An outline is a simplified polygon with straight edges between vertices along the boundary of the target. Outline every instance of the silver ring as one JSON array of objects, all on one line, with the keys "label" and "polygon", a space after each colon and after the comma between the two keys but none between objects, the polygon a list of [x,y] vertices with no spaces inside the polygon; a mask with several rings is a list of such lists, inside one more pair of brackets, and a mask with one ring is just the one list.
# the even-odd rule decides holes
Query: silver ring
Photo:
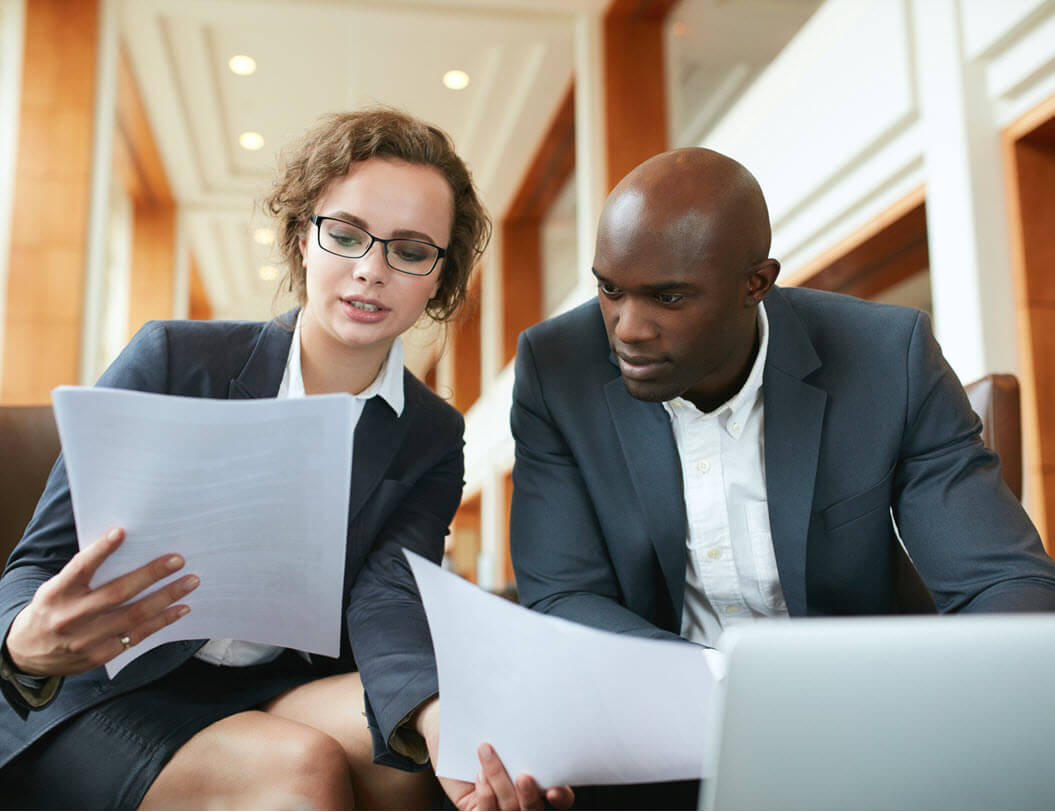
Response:
[{"label": "silver ring", "polygon": [[126,634],[120,637],[119,640],[124,650],[128,650],[132,645],[130,636]]}]

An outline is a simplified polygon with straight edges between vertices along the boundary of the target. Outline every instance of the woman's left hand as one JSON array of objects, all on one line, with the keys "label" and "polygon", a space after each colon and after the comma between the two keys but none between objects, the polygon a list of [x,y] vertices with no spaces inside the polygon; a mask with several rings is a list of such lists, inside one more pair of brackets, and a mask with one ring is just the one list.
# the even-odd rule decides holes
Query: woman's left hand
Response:
[{"label": "woman's left hand", "polygon": [[[480,745],[477,752],[482,768],[474,783],[438,776],[439,781],[446,794],[459,810],[533,810],[545,808],[546,801],[555,809],[569,809],[574,801],[574,793],[569,786],[552,787],[543,791],[531,776],[522,774],[513,782],[493,747],[485,743]],[[434,697],[417,715],[416,726],[426,741],[433,766],[437,763],[439,739],[439,699]]]}]

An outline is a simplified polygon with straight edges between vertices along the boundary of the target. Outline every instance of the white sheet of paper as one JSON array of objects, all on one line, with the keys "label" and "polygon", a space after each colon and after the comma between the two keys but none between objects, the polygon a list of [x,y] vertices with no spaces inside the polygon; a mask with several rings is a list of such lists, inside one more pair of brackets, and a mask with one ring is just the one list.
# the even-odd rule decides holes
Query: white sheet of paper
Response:
[{"label": "white sheet of paper", "polygon": [[285,646],[335,657],[339,652],[353,430],[363,404],[343,394],[279,400],[216,400],[167,396],[104,388],[58,387],[52,395],[69,480],[80,549],[94,542],[112,527],[124,527],[127,539],[102,565],[91,582],[95,587],[165,554],[178,553],[186,559],[186,567],[161,583],[192,573],[201,577],[200,586],[182,601],[191,608],[189,614],[129,649],[106,665],[111,678],[134,658],[167,641],[204,638],[228,638]]},{"label": "white sheet of paper", "polygon": [[437,774],[471,782],[481,767],[475,751],[482,742],[492,743],[511,776],[528,772],[542,785],[638,783],[699,778],[712,759],[716,685],[703,649],[692,645],[613,634],[533,612],[484,591],[406,550],[428,617],[438,668],[441,732]]}]

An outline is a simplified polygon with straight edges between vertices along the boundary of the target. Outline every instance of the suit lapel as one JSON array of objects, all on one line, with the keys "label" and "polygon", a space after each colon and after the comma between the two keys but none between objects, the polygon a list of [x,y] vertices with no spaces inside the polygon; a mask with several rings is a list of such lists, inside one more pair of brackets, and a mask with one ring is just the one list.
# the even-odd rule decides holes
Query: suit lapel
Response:
[{"label": "suit lapel", "polygon": [[684,595],[686,561],[685,557],[686,519],[679,458],[668,417],[661,405],[638,400],[629,395],[619,375],[604,385],[609,408],[652,543],[671,597],[675,618],[680,618]]},{"label": "suit lapel", "polygon": [[820,366],[820,361],[804,328],[779,289],[773,289],[764,302],[770,325],[770,340],[763,382],[765,469],[771,531],[782,589],[790,615],[805,615],[807,610],[805,573],[807,540],[827,396],[825,391],[803,380]]},{"label": "suit lapel", "polygon": [[230,381],[227,395],[228,399],[241,399],[272,398],[276,396],[283,377],[289,353],[297,313],[295,309],[265,324],[256,345],[238,376]]},{"label": "suit lapel", "polygon": [[405,405],[402,417],[398,417],[388,404],[378,395],[366,402],[354,434],[352,476],[349,510],[349,522],[356,516],[387,470],[404,439],[409,425],[408,412],[412,407],[408,401]]}]

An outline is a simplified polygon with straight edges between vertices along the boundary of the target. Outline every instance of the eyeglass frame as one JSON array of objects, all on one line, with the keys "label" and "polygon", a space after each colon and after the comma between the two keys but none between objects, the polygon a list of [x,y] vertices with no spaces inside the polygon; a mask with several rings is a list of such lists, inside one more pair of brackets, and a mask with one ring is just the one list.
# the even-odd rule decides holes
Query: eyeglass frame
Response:
[{"label": "eyeglass frame", "polygon": [[[380,243],[382,247],[382,252],[385,263],[391,270],[408,275],[423,277],[431,274],[440,260],[446,256],[447,250],[428,241],[414,238],[400,237],[384,239],[377,237],[358,224],[334,217],[318,215],[313,215],[310,219],[311,223],[316,226],[317,240],[320,249],[332,255],[348,259],[361,259],[367,255],[375,243]],[[335,252],[323,246],[321,239],[321,222],[325,220],[330,220],[344,224],[360,230],[370,238],[363,252],[357,256],[351,256]],[[392,242],[411,242],[429,246],[437,249],[437,255],[428,271],[424,273],[417,273],[394,267],[390,262],[388,256],[388,244]]]}]

